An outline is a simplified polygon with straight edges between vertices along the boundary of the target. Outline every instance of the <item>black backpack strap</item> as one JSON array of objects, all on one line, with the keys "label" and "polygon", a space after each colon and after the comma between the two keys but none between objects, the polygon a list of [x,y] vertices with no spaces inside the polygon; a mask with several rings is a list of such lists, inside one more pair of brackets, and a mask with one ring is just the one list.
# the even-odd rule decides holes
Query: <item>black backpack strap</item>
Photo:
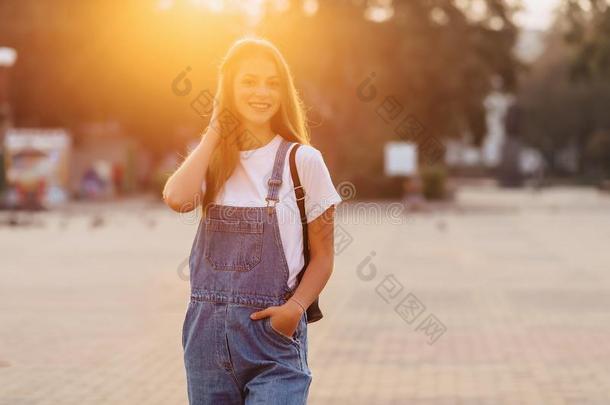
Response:
[{"label": "black backpack strap", "polygon": [[294,191],[298,208],[300,212],[300,216],[303,232],[303,242],[304,246],[303,250],[304,254],[304,266],[298,276],[299,282],[308,264],[310,259],[308,235],[307,219],[305,209],[305,192],[301,184],[296,165],[296,150],[302,145],[297,143],[291,150],[289,158],[290,169],[293,183],[294,185]]},{"label": "black backpack strap", "polygon": [[[304,265],[297,277],[298,282],[299,284],[310,261],[310,257],[307,220],[305,208],[305,191],[300,181],[296,164],[296,151],[302,145],[296,142],[289,153],[289,162],[292,180],[294,185],[294,191],[298,208],[299,208],[303,233],[303,243]],[[314,302],[306,309],[307,323],[315,322],[323,317],[323,315],[319,307],[318,298],[316,298]]]}]

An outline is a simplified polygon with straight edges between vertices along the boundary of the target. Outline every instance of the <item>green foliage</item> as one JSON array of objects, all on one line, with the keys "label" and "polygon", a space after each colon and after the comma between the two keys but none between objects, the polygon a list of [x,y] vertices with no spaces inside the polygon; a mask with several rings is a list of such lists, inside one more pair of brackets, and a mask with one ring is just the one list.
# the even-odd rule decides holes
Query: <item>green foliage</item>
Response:
[{"label": "green foliage", "polygon": [[565,39],[574,49],[573,61],[571,68],[571,74],[574,79],[586,79],[600,78],[610,81],[610,3],[604,0],[564,0],[564,6],[565,12],[563,17],[566,28]]},{"label": "green foliage", "polygon": [[447,172],[444,166],[437,165],[426,166],[421,169],[421,174],[423,193],[424,197],[429,200],[436,200],[445,199],[447,192]]},{"label": "green foliage", "polygon": [[574,54],[575,46],[584,34],[579,31],[568,31],[568,41],[566,41],[565,28],[571,26],[565,22],[574,16],[561,15],[546,39],[546,49],[542,55],[532,66],[529,73],[523,78],[518,101],[524,108],[526,119],[524,119],[524,138],[525,142],[541,151],[548,165],[548,173],[552,175],[562,175],[569,174],[561,164],[561,157],[568,148],[572,148],[578,156],[576,174],[584,178],[610,176],[610,169],[604,161],[604,157],[598,153],[598,148],[590,145],[600,145],[600,134],[610,129],[610,116],[607,109],[610,104],[610,80],[597,75],[588,76],[584,81],[582,76],[575,80],[574,72]]},{"label": "green foliage", "polygon": [[126,167],[125,167],[122,187],[124,192],[128,193],[135,192],[137,185],[137,173],[136,156],[137,152],[134,147],[129,147],[126,152],[127,156],[126,159]]},{"label": "green foliage", "polygon": [[168,173],[161,170],[158,170],[153,173],[151,180],[151,184],[152,190],[158,198],[162,198],[164,188],[167,181],[171,175],[171,173]]},{"label": "green foliage", "polygon": [[594,171],[598,171],[601,175],[610,178],[610,130],[599,130],[592,134],[586,146],[586,154],[591,158],[593,169]]},{"label": "green foliage", "polygon": [[[210,12],[192,2],[174,2],[174,7],[163,12],[156,9],[157,1],[126,0],[121,2],[93,1],[75,3],[64,0],[25,0],[0,3],[0,37],[5,44],[17,48],[19,54],[13,84],[17,126],[73,126],[79,123],[107,119],[117,120],[134,136],[159,155],[180,148],[187,139],[175,136],[176,132],[197,134],[206,124],[189,106],[202,90],[215,91],[218,62],[233,40],[252,31],[268,38],[278,45],[290,65],[309,110],[314,143],[324,142],[340,151],[330,165],[349,176],[365,168],[373,176],[382,175],[381,155],[384,141],[400,139],[394,129],[405,115],[413,115],[425,128],[424,135],[440,139],[470,133],[475,143],[480,143],[486,130],[483,102],[491,88],[492,78],[500,77],[505,89],[514,89],[519,66],[512,52],[518,31],[512,21],[513,8],[507,0],[484,0],[484,12],[477,14],[468,1],[460,9],[453,0],[394,0],[392,17],[385,22],[373,22],[363,17],[370,2],[346,0],[319,1],[319,10],[312,16],[304,15],[301,0],[291,0],[287,9],[275,10],[269,0],[266,14],[258,27],[248,27],[243,15]],[[376,113],[381,103],[391,95],[400,104],[401,114],[396,120],[387,123]],[[192,69],[188,77],[193,87],[191,94],[179,97],[171,91],[172,80],[188,66]],[[376,98],[369,102],[361,101],[356,89],[372,71],[375,75]]]}]

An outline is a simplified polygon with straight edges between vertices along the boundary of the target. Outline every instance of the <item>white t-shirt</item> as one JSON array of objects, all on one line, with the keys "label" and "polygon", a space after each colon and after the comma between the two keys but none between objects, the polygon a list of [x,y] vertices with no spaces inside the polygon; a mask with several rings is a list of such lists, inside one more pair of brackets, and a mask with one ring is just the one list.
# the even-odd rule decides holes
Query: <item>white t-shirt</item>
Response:
[{"label": "white t-shirt", "polygon": [[[240,160],[234,172],[217,195],[214,203],[233,206],[258,207],[267,205],[266,198],[268,191],[267,181],[271,176],[276,154],[282,139],[281,135],[277,134],[270,142],[259,148],[240,152]],[[339,204],[342,200],[332,182],[329,171],[319,150],[309,145],[301,145],[296,153],[295,159],[301,184],[305,191],[305,209],[308,223],[314,220],[332,205]],[[289,156],[292,145],[286,153],[281,185],[278,194],[279,201],[275,203],[282,243],[289,269],[288,287],[293,288],[296,284],[297,276],[304,264],[302,227],[289,165]],[[205,194],[205,179],[201,188]]]}]

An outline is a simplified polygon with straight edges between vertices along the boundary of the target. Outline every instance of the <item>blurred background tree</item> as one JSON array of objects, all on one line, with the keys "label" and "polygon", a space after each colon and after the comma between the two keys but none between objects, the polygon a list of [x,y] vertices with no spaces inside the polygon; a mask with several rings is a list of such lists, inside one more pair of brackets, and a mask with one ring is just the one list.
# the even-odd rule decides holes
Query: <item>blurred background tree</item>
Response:
[{"label": "blurred background tree", "polygon": [[[382,179],[383,142],[397,139],[394,122],[387,123],[375,113],[380,103],[388,96],[394,97],[402,108],[402,115],[413,115],[425,130],[425,135],[440,139],[468,134],[475,144],[480,144],[486,131],[484,100],[496,80],[504,90],[515,90],[519,65],[512,51],[519,33],[512,21],[516,6],[505,0],[459,1],[445,0],[404,0],[266,1],[261,14],[240,5],[246,2],[227,1],[218,9],[201,5],[207,2],[186,1],[96,0],[75,3],[65,0],[25,0],[0,3],[0,42],[18,49],[20,59],[14,69],[14,105],[16,126],[61,126],[71,128],[81,123],[109,120],[120,122],[130,135],[136,137],[160,157],[170,151],[181,150],[187,141],[196,138],[206,124],[188,105],[200,90],[215,90],[216,70],[221,57],[233,40],[247,33],[257,33],[275,42],[285,54],[308,106],[314,142],[324,153],[337,179],[365,177],[372,180],[369,187],[376,187],[374,178]],[[186,97],[176,96],[171,90],[172,80],[189,65],[193,91]],[[377,97],[372,103],[361,102],[356,92],[359,85],[374,71]]]},{"label": "blurred background tree", "polygon": [[566,41],[575,48],[571,73],[574,78],[589,79],[598,78],[610,80],[610,4],[605,0],[564,0],[564,10],[563,15]]},{"label": "blurred background tree", "polygon": [[[586,181],[597,181],[610,176],[610,165],[608,159],[610,155],[610,115],[607,110],[610,105],[610,9],[605,1],[588,0],[582,1],[564,0],[555,23],[547,35],[545,51],[532,66],[530,71],[524,76],[519,96],[520,102],[527,112],[525,135],[528,142],[540,150],[544,156],[551,174],[562,176],[576,174]],[[564,161],[571,156],[575,159],[573,166]]]}]

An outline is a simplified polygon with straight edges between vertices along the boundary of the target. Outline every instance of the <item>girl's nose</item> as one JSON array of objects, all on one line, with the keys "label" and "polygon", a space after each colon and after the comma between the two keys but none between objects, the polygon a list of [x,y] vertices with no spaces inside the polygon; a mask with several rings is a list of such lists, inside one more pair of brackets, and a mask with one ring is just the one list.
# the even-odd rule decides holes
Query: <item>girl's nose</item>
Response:
[{"label": "girl's nose", "polygon": [[269,88],[266,86],[259,86],[255,89],[255,93],[256,95],[265,96],[269,95]]}]

